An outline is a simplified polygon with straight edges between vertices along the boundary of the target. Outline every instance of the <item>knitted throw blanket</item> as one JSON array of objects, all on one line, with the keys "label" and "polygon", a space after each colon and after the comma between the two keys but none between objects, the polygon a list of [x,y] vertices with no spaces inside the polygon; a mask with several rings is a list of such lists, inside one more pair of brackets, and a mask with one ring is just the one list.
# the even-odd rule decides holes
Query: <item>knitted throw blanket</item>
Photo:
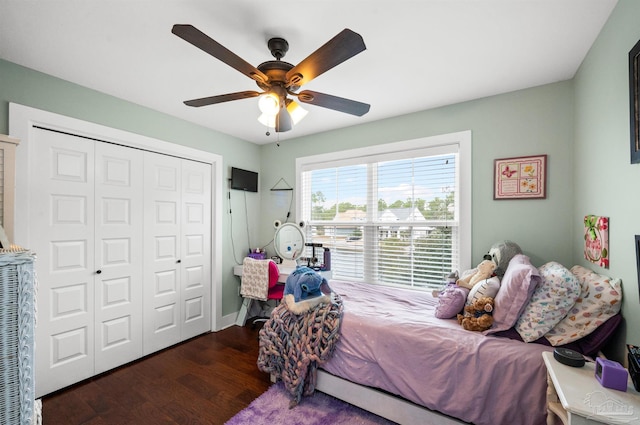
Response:
[{"label": "knitted throw blanket", "polygon": [[261,371],[269,373],[282,380],[287,390],[293,397],[290,407],[294,406],[300,401],[301,397],[313,394],[316,384],[318,366],[323,364],[331,358],[336,344],[339,339],[339,328],[343,310],[343,302],[339,295],[333,293],[333,302],[328,304],[322,303],[305,313],[297,315],[287,309],[285,303],[281,303],[274,309],[270,318],[259,332],[259,346],[258,367]]}]

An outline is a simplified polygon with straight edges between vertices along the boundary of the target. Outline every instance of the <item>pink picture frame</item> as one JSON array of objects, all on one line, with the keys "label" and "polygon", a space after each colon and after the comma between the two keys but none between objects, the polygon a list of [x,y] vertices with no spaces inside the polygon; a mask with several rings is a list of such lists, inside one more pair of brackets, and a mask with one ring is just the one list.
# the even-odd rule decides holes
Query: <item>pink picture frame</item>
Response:
[{"label": "pink picture frame", "polygon": [[586,215],[583,220],[584,228],[584,258],[592,263],[604,268],[609,268],[609,218],[607,217],[592,215]]},{"label": "pink picture frame", "polygon": [[523,199],[546,199],[546,179],[547,155],[540,155],[496,159],[494,162],[494,200]]}]

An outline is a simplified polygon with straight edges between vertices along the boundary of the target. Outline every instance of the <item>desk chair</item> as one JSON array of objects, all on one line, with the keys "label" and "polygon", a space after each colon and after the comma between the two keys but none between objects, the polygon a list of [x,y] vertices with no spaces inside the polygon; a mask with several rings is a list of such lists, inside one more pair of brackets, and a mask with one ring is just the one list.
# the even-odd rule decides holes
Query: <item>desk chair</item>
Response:
[{"label": "desk chair", "polygon": [[[282,299],[284,290],[284,285],[278,283],[279,275],[279,270],[276,264],[271,260],[258,260],[248,257],[243,260],[243,270],[241,278],[241,294],[245,299],[244,303],[249,303],[246,307],[246,312],[250,313],[253,300],[266,302],[269,300],[277,300],[278,302]],[[252,322],[266,321],[268,317],[265,313],[264,317],[260,317]]]},{"label": "desk chair", "polygon": [[[269,287],[267,297],[267,304],[269,300],[276,300],[277,304],[282,300],[285,287],[285,285],[278,282],[279,276],[279,270],[277,266],[274,261],[268,260],[270,261],[269,268]],[[261,316],[253,320],[252,325],[254,325],[259,322],[265,322],[270,316],[271,308],[267,309],[261,309]]]}]

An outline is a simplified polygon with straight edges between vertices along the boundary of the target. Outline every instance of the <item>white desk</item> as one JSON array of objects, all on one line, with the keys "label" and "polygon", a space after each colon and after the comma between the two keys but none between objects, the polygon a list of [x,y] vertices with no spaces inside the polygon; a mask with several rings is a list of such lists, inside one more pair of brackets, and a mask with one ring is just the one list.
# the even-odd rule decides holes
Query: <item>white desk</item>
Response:
[{"label": "white desk", "polygon": [[599,424],[640,424],[640,396],[629,379],[627,392],[624,392],[605,388],[595,379],[595,363],[588,362],[581,368],[571,367],[560,363],[554,359],[552,352],[545,352],[542,354],[548,373],[548,389],[547,393],[548,407],[548,424],[558,423],[555,419],[559,419],[564,425]]},{"label": "white desk", "polygon": [[[253,300],[249,299],[244,299],[237,317],[236,321],[236,325],[240,326],[244,326],[248,314]],[[295,269],[295,267],[286,267],[282,265],[278,265],[279,275],[278,282],[284,284],[289,276]],[[242,276],[243,266],[241,265],[235,265],[233,271],[235,276]],[[328,280],[331,279],[331,271],[321,271],[320,274]]]}]

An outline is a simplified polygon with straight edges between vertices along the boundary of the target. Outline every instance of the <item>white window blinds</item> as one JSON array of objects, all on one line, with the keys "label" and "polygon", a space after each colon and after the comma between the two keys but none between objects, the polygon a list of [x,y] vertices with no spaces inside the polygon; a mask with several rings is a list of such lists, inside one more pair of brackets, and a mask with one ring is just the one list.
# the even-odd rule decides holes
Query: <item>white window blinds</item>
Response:
[{"label": "white window blinds", "polygon": [[357,156],[309,160],[300,163],[298,192],[300,212],[306,223],[307,240],[330,248],[333,277],[379,284],[427,288],[442,284],[444,276],[454,269],[460,269],[460,250],[459,143],[398,150],[389,149],[383,152]]}]

